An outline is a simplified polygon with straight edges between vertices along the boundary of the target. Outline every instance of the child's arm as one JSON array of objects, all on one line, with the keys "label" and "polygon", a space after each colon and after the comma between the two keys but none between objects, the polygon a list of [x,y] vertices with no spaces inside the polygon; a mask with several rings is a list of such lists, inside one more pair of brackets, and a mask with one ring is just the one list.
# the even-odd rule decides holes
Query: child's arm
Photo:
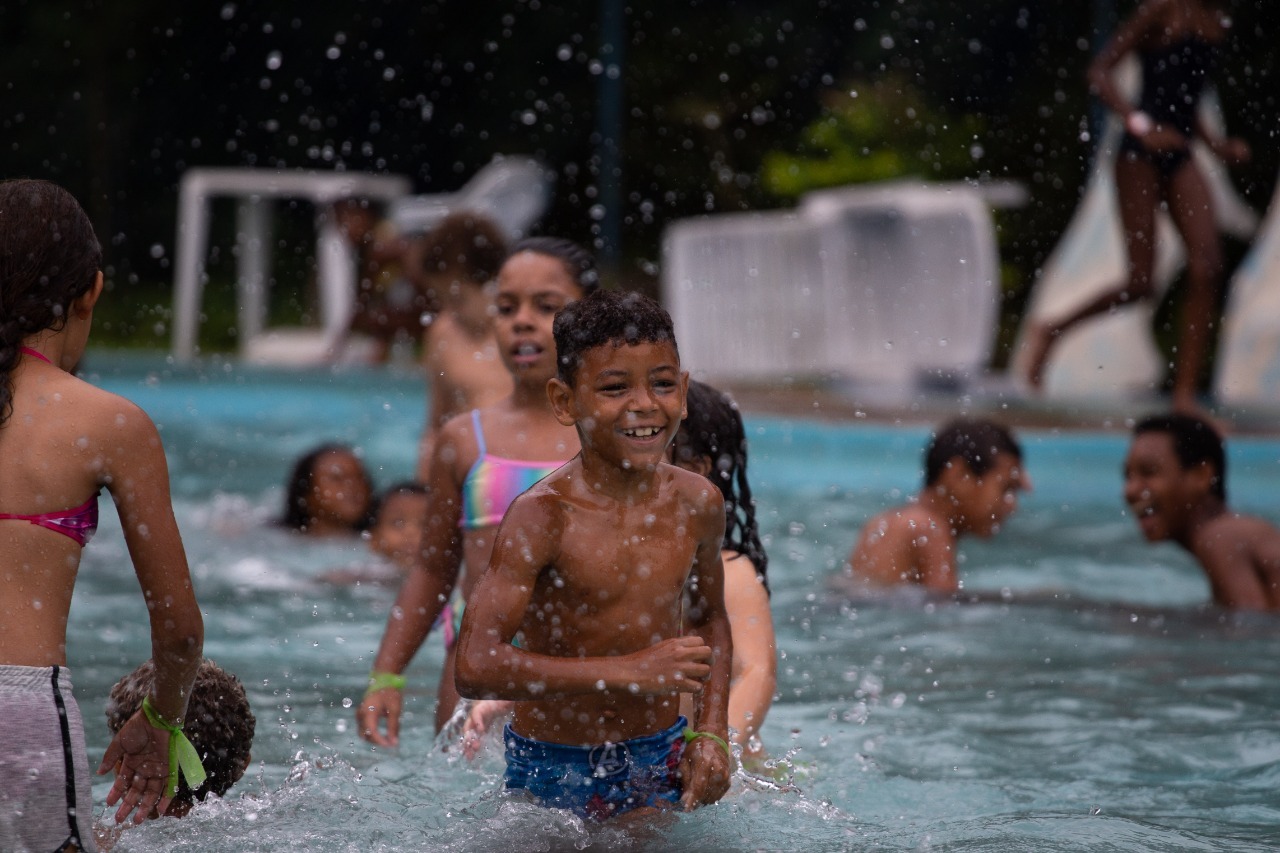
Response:
[{"label": "child's arm", "polygon": [[[190,579],[188,565],[171,504],[168,468],[159,434],[150,418],[134,405],[122,400],[109,405],[112,433],[102,441],[100,479],[111,494],[120,516],[126,543],[148,607],[156,681],[148,702],[163,721],[180,725],[185,717],[190,690],[203,655],[203,622]],[[169,731],[151,725],[141,710],[129,719],[109,744],[98,772],[116,771],[116,778],[106,800],[110,806],[122,800],[115,819],[122,823],[135,808],[134,823],[141,823],[154,808],[164,812],[170,798],[162,796],[169,773]]]},{"label": "child's arm", "polygon": [[731,759],[722,745],[728,738],[729,685],[733,650],[730,625],[725,605],[725,576],[721,553],[725,523],[723,500],[718,491],[703,492],[694,521],[700,521],[699,542],[694,565],[690,573],[689,586],[693,594],[689,623],[713,652],[711,672],[701,693],[696,697],[693,730],[714,737],[695,737],[688,742],[680,765],[683,789],[680,805],[687,810],[716,802],[728,791],[732,769]]},{"label": "child's arm", "polygon": [[[454,462],[459,450],[457,437],[450,431],[436,444],[428,487],[427,515],[423,554],[418,564],[404,580],[392,609],[372,668],[373,672],[400,676],[421,647],[447,602],[458,579],[462,556],[462,539],[458,524],[461,513],[461,490]],[[356,715],[359,736],[379,746],[397,745],[402,695],[401,689],[393,686],[372,687],[357,704]],[[385,719],[386,735],[381,734],[380,725]]]},{"label": "child's arm", "polygon": [[613,691],[647,694],[670,694],[673,689],[697,694],[712,671],[712,650],[698,637],[674,637],[630,655],[572,658],[542,655],[513,646],[511,642],[520,626],[542,569],[553,564],[559,549],[560,524],[554,498],[526,493],[512,503],[498,531],[490,564],[477,583],[463,619],[456,654],[456,683],[461,696],[476,699],[536,700]]},{"label": "child's arm", "polygon": [[757,576],[756,569],[748,557],[731,553],[722,556],[725,574],[725,600],[730,626],[733,649],[728,719],[734,742],[746,749],[753,735],[757,733],[772,703],[776,685],[777,656],[775,634],[768,593]]}]

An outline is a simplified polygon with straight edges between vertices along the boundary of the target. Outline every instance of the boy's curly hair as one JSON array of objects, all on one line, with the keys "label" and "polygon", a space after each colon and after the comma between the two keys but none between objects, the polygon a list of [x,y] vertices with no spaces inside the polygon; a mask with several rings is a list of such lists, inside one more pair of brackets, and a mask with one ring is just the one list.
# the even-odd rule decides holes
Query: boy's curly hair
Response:
[{"label": "boy's curly hair", "polygon": [[[201,661],[192,689],[183,730],[194,746],[208,774],[205,782],[193,791],[181,777],[173,801],[182,813],[211,793],[221,796],[242,776],[249,761],[256,722],[243,687],[237,678],[208,659]],[[154,684],[155,670],[153,660],[148,660],[113,686],[105,709],[108,728],[113,735],[141,708],[142,700],[150,694]]]},{"label": "boy's curly hair", "polygon": [[430,274],[459,271],[472,283],[482,285],[494,279],[508,254],[507,241],[500,227],[491,219],[477,212],[461,210],[449,214],[422,238],[422,262],[424,272]]},{"label": "boy's curly hair", "polygon": [[597,290],[565,306],[555,317],[553,328],[557,353],[558,377],[571,386],[587,350],[607,345],[619,346],[669,341],[674,349],[676,345],[672,319],[657,301],[637,292]]},{"label": "boy's curly hair", "polygon": [[934,485],[941,476],[952,459],[959,457],[966,463],[974,476],[982,477],[994,466],[997,456],[1004,452],[1020,462],[1023,457],[1021,446],[1007,427],[990,420],[982,419],[957,419],[947,423],[937,431],[925,454],[925,485]]}]

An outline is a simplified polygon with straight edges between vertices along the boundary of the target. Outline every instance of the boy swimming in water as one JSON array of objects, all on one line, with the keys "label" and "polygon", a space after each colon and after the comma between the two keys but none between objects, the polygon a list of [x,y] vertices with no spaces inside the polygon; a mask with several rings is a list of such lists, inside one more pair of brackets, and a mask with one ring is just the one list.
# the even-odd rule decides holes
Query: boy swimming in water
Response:
[{"label": "boy swimming in water", "polygon": [[1226,462],[1223,441],[1211,423],[1201,418],[1183,413],[1148,417],[1134,426],[1133,437],[1124,465],[1124,497],[1147,541],[1173,540],[1196,558],[1208,578],[1214,603],[1224,607],[1254,610],[1280,610],[1280,530],[1261,519],[1232,512],[1226,505]]},{"label": "boy swimming in water", "polygon": [[925,453],[925,485],[913,502],[884,511],[867,522],[848,561],[847,585],[859,591],[903,585],[917,585],[933,591],[952,593],[961,589],[956,569],[956,551],[960,537],[971,534],[985,538],[993,535],[1017,507],[1017,492],[1030,488],[1030,481],[1022,467],[1022,451],[1008,429],[988,420],[955,420],[938,431]]},{"label": "boy swimming in water", "polygon": [[[513,721],[505,730],[508,790],[525,790],[536,802],[598,820],[645,808],[695,807],[716,802],[729,788],[731,765],[727,739],[727,703],[732,649],[724,601],[721,549],[725,526],[724,500],[705,478],[666,463],[667,450],[683,418],[688,375],[682,372],[670,317],[656,302],[637,294],[599,291],[562,309],[553,324],[559,372],[548,384],[548,395],[559,422],[576,427],[583,451],[514,501],[498,530],[490,564],[473,591],[462,625],[457,654],[457,687],[464,697],[518,699]],[[696,695],[693,727],[678,713],[681,693]],[[687,589],[693,604],[682,614]],[[695,633],[682,635],[686,621]]]}]

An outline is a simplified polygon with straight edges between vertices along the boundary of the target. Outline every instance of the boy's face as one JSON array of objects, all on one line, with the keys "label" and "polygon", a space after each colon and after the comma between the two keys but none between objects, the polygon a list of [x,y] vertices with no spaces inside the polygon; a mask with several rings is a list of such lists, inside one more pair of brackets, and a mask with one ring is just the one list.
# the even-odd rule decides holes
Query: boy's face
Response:
[{"label": "boy's face", "polygon": [[370,531],[370,546],[373,551],[402,567],[412,566],[422,550],[426,523],[427,503],[426,495],[404,492],[397,492],[387,497],[383,502],[375,522]]},{"label": "boy's face", "polygon": [[684,416],[688,376],[681,370],[677,352],[672,343],[665,341],[616,346],[611,343],[584,351],[572,388],[557,378],[550,383],[551,402],[561,423],[577,425],[583,448],[608,460],[623,470],[651,470],[667,459],[667,449],[674,437]]},{"label": "boy's face", "polygon": [[545,381],[556,374],[555,344],[552,329],[556,313],[567,304],[581,298],[582,292],[561,261],[548,256],[526,251],[514,255],[505,262],[499,274],[495,306],[494,328],[501,356],[506,366],[518,380],[523,377]]},{"label": "boy's face", "polygon": [[1183,468],[1174,448],[1174,437],[1164,432],[1145,432],[1134,437],[1124,463],[1124,498],[1133,513],[1143,535],[1149,541],[1159,541],[1174,538],[1186,527],[1189,511],[1200,501],[1210,495],[1212,482],[1212,472],[1208,464],[1197,465],[1189,469]]},{"label": "boy's face", "polygon": [[952,460],[952,464],[959,472],[956,482],[949,487],[953,498],[964,520],[966,532],[982,537],[989,537],[998,531],[1002,523],[1016,510],[1019,492],[1030,487],[1030,478],[1022,469],[1020,461],[1012,454],[999,453],[990,469],[980,476],[974,475],[966,462],[959,458]]}]

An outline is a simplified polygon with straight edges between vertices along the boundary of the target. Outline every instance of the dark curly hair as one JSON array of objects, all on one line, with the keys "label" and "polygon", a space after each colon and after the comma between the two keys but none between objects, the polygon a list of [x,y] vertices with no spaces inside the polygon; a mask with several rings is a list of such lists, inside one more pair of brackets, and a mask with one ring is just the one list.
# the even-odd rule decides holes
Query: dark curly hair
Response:
[{"label": "dark curly hair", "polygon": [[493,280],[507,256],[507,242],[500,227],[491,219],[479,213],[464,210],[451,213],[421,238],[423,271],[429,274],[458,270],[462,272],[468,281],[479,285]]},{"label": "dark curly hair", "polygon": [[760,540],[755,514],[755,504],[747,478],[747,441],[742,417],[736,404],[728,395],[700,381],[690,379],[686,401],[688,414],[681,424],[673,444],[673,460],[683,467],[703,458],[710,460],[712,469],[707,475],[719,488],[724,498],[727,519],[723,548],[749,557],[768,593],[767,556]]},{"label": "dark curly hair", "polygon": [[[181,777],[170,809],[182,815],[197,801],[203,801],[210,792],[221,797],[242,776],[249,762],[256,722],[243,687],[237,678],[207,658],[200,663],[191,692],[183,730],[194,746],[207,773],[206,781],[193,791]],[[111,688],[105,711],[108,728],[113,736],[137,711],[154,686],[155,670],[153,661],[149,659]]]},{"label": "dark curly hair", "polygon": [[55,184],[38,180],[11,180],[0,182],[0,426],[11,416],[13,391],[11,375],[19,360],[19,349],[24,339],[46,330],[58,331],[65,325],[73,303],[92,288],[102,265],[102,250],[89,219],[73,195]]},{"label": "dark curly hair", "polygon": [[558,378],[572,386],[585,352],[600,346],[659,342],[666,341],[676,348],[672,319],[667,311],[653,299],[637,292],[597,290],[563,307],[555,317],[553,328],[557,354]]},{"label": "dark curly hair", "polygon": [[925,485],[934,485],[953,458],[960,457],[967,465],[974,476],[981,477],[993,468],[998,454],[1007,453],[1020,462],[1022,458],[1021,446],[1006,427],[993,421],[982,419],[955,419],[938,429],[925,454]]}]

